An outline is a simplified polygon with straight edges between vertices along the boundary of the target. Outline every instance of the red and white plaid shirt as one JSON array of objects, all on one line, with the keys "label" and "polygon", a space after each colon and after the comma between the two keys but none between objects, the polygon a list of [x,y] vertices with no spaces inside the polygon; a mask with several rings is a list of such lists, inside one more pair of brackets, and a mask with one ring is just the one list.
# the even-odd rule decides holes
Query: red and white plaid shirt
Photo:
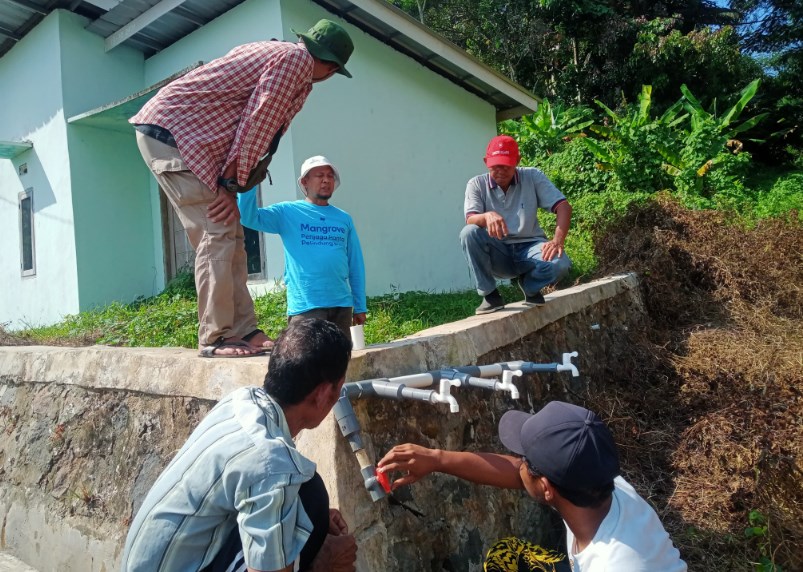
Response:
[{"label": "red and white plaid shirt", "polygon": [[236,161],[238,184],[244,185],[251,170],[266,153],[274,136],[282,127],[286,128],[303,105],[312,88],[313,59],[302,43],[270,41],[245,44],[173,81],[161,89],[129,122],[133,124],[151,124],[160,126],[170,131],[188,168],[213,191],[217,189],[217,180],[227,166]]}]

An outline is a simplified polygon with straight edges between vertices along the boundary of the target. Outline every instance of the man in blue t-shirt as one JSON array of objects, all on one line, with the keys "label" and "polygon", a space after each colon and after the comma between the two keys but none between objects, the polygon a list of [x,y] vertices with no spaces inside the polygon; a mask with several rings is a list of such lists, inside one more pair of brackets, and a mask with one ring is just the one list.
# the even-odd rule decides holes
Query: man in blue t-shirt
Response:
[{"label": "man in blue t-shirt", "polygon": [[[542,306],[545,302],[540,290],[549,284],[553,284],[565,275],[571,266],[571,261],[564,251],[564,242],[570,226],[572,209],[566,198],[539,169],[528,167],[517,167],[520,157],[518,146],[510,136],[496,136],[489,142],[484,160],[489,173],[474,177],[468,182],[465,194],[464,209],[466,224],[460,235],[462,247],[478,292],[485,299],[476,310],[476,315],[493,312],[504,307],[504,301],[496,286],[496,278],[514,279],[525,296],[525,306]],[[556,229],[550,241],[538,222],[537,209],[548,210],[556,214]]]},{"label": "man in blue t-shirt", "polygon": [[302,317],[321,318],[335,323],[349,336],[351,325],[362,325],[366,319],[365,275],[363,258],[359,240],[351,215],[328,203],[340,182],[340,175],[335,166],[324,156],[313,156],[303,162],[298,184],[306,198],[298,201],[282,202],[262,208],[257,207],[257,189],[238,195],[238,202],[243,226],[268,233],[277,234],[282,238],[285,257],[285,282],[287,286],[287,310],[289,322]]}]

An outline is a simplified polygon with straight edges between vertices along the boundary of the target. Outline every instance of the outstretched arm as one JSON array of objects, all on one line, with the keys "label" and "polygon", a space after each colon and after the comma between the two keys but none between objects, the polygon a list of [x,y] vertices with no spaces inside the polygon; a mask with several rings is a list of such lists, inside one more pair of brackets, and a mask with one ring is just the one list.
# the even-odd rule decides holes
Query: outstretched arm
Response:
[{"label": "outstretched arm", "polygon": [[433,472],[449,474],[474,483],[494,486],[499,488],[520,489],[524,487],[519,474],[521,460],[511,456],[489,453],[458,452],[431,449],[410,443],[393,447],[378,463],[379,470],[383,472],[400,471],[407,474],[393,481],[393,489],[415,482]]},{"label": "outstretched arm", "polygon": [[238,194],[236,199],[238,203],[241,223],[244,226],[251,229],[268,233],[280,234],[280,226],[281,220],[280,211],[283,203],[261,208],[257,206],[257,198],[258,186],[246,192]]},{"label": "outstretched arm", "polygon": [[353,303],[353,325],[361,325],[366,321],[367,303],[366,305],[365,274],[364,261],[360,241],[352,221],[347,240],[347,250],[349,270],[349,281],[352,293]]}]

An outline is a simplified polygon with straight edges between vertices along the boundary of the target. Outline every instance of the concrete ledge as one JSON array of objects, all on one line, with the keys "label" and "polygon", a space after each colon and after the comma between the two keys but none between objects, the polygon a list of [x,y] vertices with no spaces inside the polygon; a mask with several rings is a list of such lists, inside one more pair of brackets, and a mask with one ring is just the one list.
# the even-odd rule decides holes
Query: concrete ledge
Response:
[{"label": "concrete ledge", "polygon": [[[71,348],[44,346],[0,347],[0,378],[17,382],[56,382],[100,389],[126,390],[166,396],[188,396],[216,400],[240,386],[261,384],[267,369],[268,357],[237,359],[201,359],[195,350],[180,348],[125,348],[102,346]],[[478,357],[514,343],[527,335],[578,311],[638,287],[636,275],[626,274],[606,278],[552,293],[546,297],[547,304],[540,308],[526,308],[520,303],[508,304],[504,310],[431,328],[390,344],[376,345],[354,353],[348,374],[348,381],[402,375],[450,366],[475,364]]]},{"label": "concrete ledge", "polygon": [[[110,523],[100,528],[87,529],[79,520],[53,514],[51,508],[31,495],[27,498],[21,494],[0,489],[0,508],[5,515],[2,521],[5,534],[2,545],[14,547],[14,555],[34,565],[43,572],[61,570],[71,572],[102,572],[104,562],[115,562],[120,556],[119,540],[120,534],[117,523]],[[17,572],[33,570],[23,566],[19,568],[8,568]],[[109,537],[115,541],[109,543]]]},{"label": "concrete ledge", "polygon": [[37,571],[18,559],[8,553],[0,551],[0,572],[37,572]]}]

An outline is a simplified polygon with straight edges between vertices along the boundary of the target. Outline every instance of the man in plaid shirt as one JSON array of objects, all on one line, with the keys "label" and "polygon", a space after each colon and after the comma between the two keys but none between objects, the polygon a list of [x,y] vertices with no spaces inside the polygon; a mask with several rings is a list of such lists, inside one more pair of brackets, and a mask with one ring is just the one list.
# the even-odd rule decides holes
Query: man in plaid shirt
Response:
[{"label": "man in plaid shirt", "polygon": [[198,297],[200,355],[204,357],[242,357],[258,355],[272,347],[272,341],[258,328],[252,300],[247,287],[247,268],[243,229],[240,223],[236,194],[250,189],[265,178],[268,164],[291,120],[301,108],[315,83],[325,80],[337,73],[352,77],[344,67],[353,50],[352,41],[342,27],[330,20],[321,20],[306,33],[295,32],[302,41],[295,43],[276,41],[257,42],[236,47],[224,56],[199,67],[165,86],[129,122],[135,125],[138,146],[146,163],[177,212],[195,252],[195,279]]}]

